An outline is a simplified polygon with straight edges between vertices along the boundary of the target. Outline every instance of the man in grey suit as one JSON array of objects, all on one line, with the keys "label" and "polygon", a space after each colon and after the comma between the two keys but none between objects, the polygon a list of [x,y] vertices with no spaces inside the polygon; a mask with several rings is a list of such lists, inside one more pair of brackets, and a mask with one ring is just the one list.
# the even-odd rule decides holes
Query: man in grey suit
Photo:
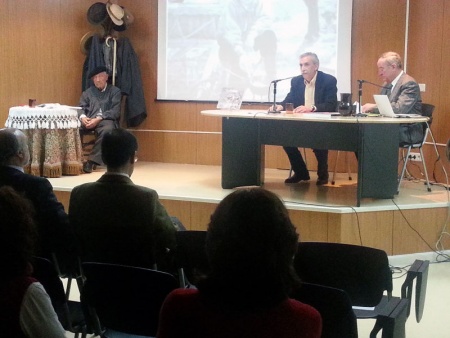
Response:
[{"label": "man in grey suit", "polygon": [[[388,96],[395,114],[421,114],[422,103],[419,86],[415,79],[403,71],[402,60],[398,53],[392,52],[386,52],[379,57],[377,64],[379,77],[384,81],[383,88],[380,93]],[[421,124],[400,124],[400,145],[404,142],[411,143],[420,142],[423,138],[423,132]],[[362,112],[371,112],[376,110],[376,104],[368,103],[362,106]]]},{"label": "man in grey suit", "polygon": [[136,138],[129,132],[121,128],[111,130],[104,135],[101,147],[103,160],[107,167],[106,173],[97,181],[80,185],[74,188],[71,194],[69,209],[69,219],[74,228],[80,247],[80,253],[82,261],[93,261],[151,268],[171,272],[171,254],[176,242],[175,236],[176,230],[166,210],[160,202],[156,191],[146,187],[135,185],[130,178],[133,173],[138,146]]}]

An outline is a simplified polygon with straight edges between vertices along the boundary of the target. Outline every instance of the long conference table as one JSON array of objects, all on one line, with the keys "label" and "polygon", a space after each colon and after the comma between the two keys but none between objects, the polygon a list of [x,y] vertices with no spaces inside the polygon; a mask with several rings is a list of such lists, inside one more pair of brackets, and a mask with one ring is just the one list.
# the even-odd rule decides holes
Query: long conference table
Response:
[{"label": "long conference table", "polygon": [[262,185],[264,181],[264,145],[271,145],[288,146],[356,152],[358,156],[358,176],[356,204],[359,208],[362,198],[391,199],[397,193],[398,171],[399,124],[408,123],[427,122],[427,117],[396,118],[380,117],[354,117],[334,116],[336,113],[321,113],[287,114],[283,112],[274,115],[262,110],[205,110],[200,113],[206,116],[222,117],[222,177],[221,182],[222,188],[227,189],[243,186]]}]

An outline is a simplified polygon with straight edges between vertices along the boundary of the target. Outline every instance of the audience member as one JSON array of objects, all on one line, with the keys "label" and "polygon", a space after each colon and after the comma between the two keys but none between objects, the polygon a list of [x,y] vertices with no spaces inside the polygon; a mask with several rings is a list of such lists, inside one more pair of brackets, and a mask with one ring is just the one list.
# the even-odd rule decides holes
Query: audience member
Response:
[{"label": "audience member", "polygon": [[69,217],[80,244],[80,252],[82,261],[94,261],[152,268],[156,262],[158,270],[165,270],[170,268],[170,252],[175,246],[175,228],[170,217],[160,202],[156,191],[146,187],[135,185],[130,178],[133,173],[138,145],[136,138],[130,132],[119,128],[110,131],[104,135],[102,146],[102,158],[107,167],[106,173],[97,181],[80,185],[74,188],[71,194],[69,210]]},{"label": "audience member", "polygon": [[57,256],[60,269],[64,272],[68,272],[73,268],[75,254],[76,256],[74,235],[63,205],[57,199],[50,183],[46,178],[34,176],[24,173],[23,167],[28,164],[30,157],[27,138],[23,132],[17,129],[0,129],[0,187],[7,185],[11,186],[17,191],[29,199],[32,203],[36,211],[36,220],[39,236],[39,243],[36,254],[43,257],[53,260],[53,252]]},{"label": "audience member", "polygon": [[[422,103],[419,86],[415,79],[403,71],[402,59],[398,53],[392,52],[386,52],[381,55],[377,63],[379,77],[383,80],[383,87],[380,94],[388,95],[392,107],[395,114],[417,114],[421,115]],[[423,130],[421,122],[414,124],[400,124],[400,146],[404,143],[417,143],[422,141],[423,137]],[[376,103],[368,103],[362,106],[362,112],[371,112],[377,109]]]},{"label": "audience member", "polygon": [[83,165],[83,171],[86,173],[91,173],[95,165],[99,165],[103,164],[101,150],[101,145],[104,134],[113,129],[118,127],[118,121],[120,117],[120,111],[121,93],[120,89],[108,83],[108,75],[106,67],[100,66],[91,71],[88,76],[92,80],[94,85],[85,90],[82,94],[78,105],[83,108],[80,118],[82,130],[94,130],[96,138],[93,148],[89,155],[88,160]]},{"label": "audience member", "polygon": [[[331,75],[319,71],[319,59],[315,53],[308,52],[301,55],[299,62],[301,75],[293,78],[291,81],[291,87],[289,92],[281,105],[277,105],[276,110],[281,110],[285,107],[286,103],[293,103],[295,113],[326,112],[332,112],[336,110],[337,104],[337,79]],[[297,183],[301,181],[307,181],[310,179],[309,172],[298,148],[285,146],[284,149],[288,156],[294,175],[286,179],[284,183]],[[323,185],[328,183],[329,176],[328,169],[328,149],[313,149],[317,162],[317,185]]]},{"label": "audience member", "polygon": [[2,274],[0,281],[0,332],[3,337],[32,337],[65,338],[65,332],[52,306],[50,298],[41,284],[35,279],[30,276],[33,270],[31,263],[34,252],[34,247],[37,231],[33,218],[33,207],[29,200],[22,196],[9,186],[1,186],[0,191],[0,270]]},{"label": "audience member", "polygon": [[288,213],[281,200],[274,194],[261,188],[243,188],[235,191],[223,199],[211,217],[208,229],[206,248],[211,270],[197,285],[198,289],[176,289],[166,299],[161,311],[157,338],[183,337],[208,338],[227,337],[258,338],[271,337],[283,338],[298,337],[321,337],[321,318],[319,313],[310,306],[289,298],[289,292],[299,285],[299,281],[293,269],[292,262],[297,246],[298,236],[289,218]]}]

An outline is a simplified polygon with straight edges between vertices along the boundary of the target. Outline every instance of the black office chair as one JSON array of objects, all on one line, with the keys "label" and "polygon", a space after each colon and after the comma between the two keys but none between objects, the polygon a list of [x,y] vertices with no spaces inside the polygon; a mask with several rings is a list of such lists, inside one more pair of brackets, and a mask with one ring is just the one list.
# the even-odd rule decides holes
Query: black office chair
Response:
[{"label": "black office chair", "polygon": [[422,123],[423,133],[423,138],[421,142],[415,143],[409,143],[400,145],[400,148],[407,150],[404,152],[402,157],[403,165],[401,173],[399,177],[398,184],[397,193],[399,192],[400,186],[405,174],[408,162],[411,158],[411,149],[419,149],[421,160],[423,167],[426,181],[427,189],[430,193],[431,189],[426,166],[426,162],[424,156],[422,148],[425,142],[430,131],[430,126],[432,122],[432,114],[434,110],[435,106],[430,104],[422,103],[422,115],[429,118],[428,122]]},{"label": "black office chair", "polygon": [[353,311],[351,302],[346,292],[342,290],[321,285],[306,283],[302,283],[301,287],[293,292],[291,297],[315,308],[320,314],[322,318],[322,338],[357,338],[358,334],[356,317]]},{"label": "black office chair", "polygon": [[205,231],[192,231],[178,231],[176,234],[177,247],[175,257],[175,263],[178,271],[180,287],[185,288],[191,285],[195,285],[201,275],[209,271],[209,264],[205,248],[207,232]]},{"label": "black office chair", "polygon": [[406,278],[402,285],[401,292],[401,297],[406,298],[410,300],[407,311],[407,316],[409,316],[410,312],[414,281],[416,281],[415,296],[415,314],[417,323],[419,323],[422,318],[424,310],[425,301],[427,284],[429,267],[429,261],[416,260],[413,264],[408,270]]},{"label": "black office chair", "polygon": [[[384,251],[373,248],[346,244],[314,242],[303,242],[298,244],[298,251],[294,260],[294,267],[301,280],[308,283],[323,285],[344,290],[348,295],[353,306],[358,308],[354,310],[356,317],[360,319],[367,318],[377,318],[381,313],[392,316],[402,308],[407,307],[408,299],[392,302],[392,292],[393,288],[392,277],[387,255]],[[401,328],[403,318],[399,317],[395,325]]]},{"label": "black office chair", "polygon": [[164,272],[143,268],[103,263],[85,262],[82,266],[82,270],[86,279],[81,294],[81,299],[88,305],[92,312],[98,319],[95,330],[97,334],[107,337],[111,330],[129,334],[156,337],[160,309],[167,295],[179,285],[174,276]]},{"label": "black office chair", "polygon": [[66,296],[63,284],[53,263],[46,258],[38,257],[34,257],[33,264],[33,273],[32,277],[36,278],[43,286],[47,293],[50,297],[52,304],[60,322],[65,330],[75,333],[75,337],[79,337],[79,333],[84,338],[89,331],[88,326],[81,302],[68,300]]}]

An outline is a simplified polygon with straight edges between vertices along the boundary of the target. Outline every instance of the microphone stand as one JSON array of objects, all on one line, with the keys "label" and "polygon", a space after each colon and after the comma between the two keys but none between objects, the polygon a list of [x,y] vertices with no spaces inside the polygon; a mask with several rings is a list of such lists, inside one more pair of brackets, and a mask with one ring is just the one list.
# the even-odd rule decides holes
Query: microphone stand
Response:
[{"label": "microphone stand", "polygon": [[273,104],[272,109],[268,112],[271,113],[280,113],[276,108],[276,98],[277,86],[277,82],[279,81],[273,81]]},{"label": "microphone stand", "polygon": [[378,84],[369,81],[363,80],[357,80],[359,84],[359,114],[362,114],[362,107],[361,103],[362,97],[362,87],[363,83],[367,83],[383,89],[389,89],[388,87],[382,86]]},{"label": "microphone stand", "polygon": [[359,83],[359,87],[358,96],[359,108],[358,106],[359,112],[356,114],[361,114],[362,112],[362,85],[364,81],[365,80],[357,80]]}]

